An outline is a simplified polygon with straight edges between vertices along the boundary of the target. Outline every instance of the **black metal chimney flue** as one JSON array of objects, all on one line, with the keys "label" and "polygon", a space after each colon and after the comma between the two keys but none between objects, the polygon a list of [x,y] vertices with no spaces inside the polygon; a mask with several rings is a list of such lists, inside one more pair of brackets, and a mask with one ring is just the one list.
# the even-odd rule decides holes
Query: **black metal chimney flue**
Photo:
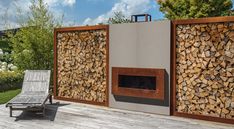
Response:
[{"label": "black metal chimney flue", "polygon": [[[148,22],[152,20],[151,15],[147,14],[138,14],[136,15],[132,15],[131,17],[131,21],[134,22]],[[139,18],[140,17],[145,17],[144,21],[139,21],[138,17]]]}]

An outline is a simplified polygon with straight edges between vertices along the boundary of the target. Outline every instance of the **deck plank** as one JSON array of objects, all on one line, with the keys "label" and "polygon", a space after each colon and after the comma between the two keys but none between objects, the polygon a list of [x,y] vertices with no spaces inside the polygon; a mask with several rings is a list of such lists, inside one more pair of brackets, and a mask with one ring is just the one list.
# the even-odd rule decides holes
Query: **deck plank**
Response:
[{"label": "deck plank", "polygon": [[46,107],[46,117],[42,117],[42,115],[30,112],[14,111],[12,116],[20,116],[18,117],[9,117],[9,108],[5,108],[5,105],[0,105],[0,129],[11,129],[18,128],[31,129],[32,127],[35,129],[55,129],[59,128],[68,129],[234,129],[234,125],[203,121],[199,120],[188,119],[171,116],[167,116],[152,114],[137,112],[123,110],[113,109],[105,107],[94,106],[90,105],[74,103],[60,101],[59,100],[60,104],[48,105]]}]

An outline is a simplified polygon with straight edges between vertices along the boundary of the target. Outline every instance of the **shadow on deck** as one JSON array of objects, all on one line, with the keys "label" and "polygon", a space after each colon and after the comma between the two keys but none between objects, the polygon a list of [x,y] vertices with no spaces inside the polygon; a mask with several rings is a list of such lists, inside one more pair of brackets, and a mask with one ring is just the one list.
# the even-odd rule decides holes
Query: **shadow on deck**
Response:
[{"label": "shadow on deck", "polygon": [[54,121],[59,107],[65,106],[70,104],[64,104],[66,103],[61,104],[60,102],[57,102],[53,104],[47,104],[46,106],[45,115],[44,117],[40,111],[28,111],[26,110],[22,112],[19,116],[14,116],[16,117],[15,121],[24,120],[47,120]]}]

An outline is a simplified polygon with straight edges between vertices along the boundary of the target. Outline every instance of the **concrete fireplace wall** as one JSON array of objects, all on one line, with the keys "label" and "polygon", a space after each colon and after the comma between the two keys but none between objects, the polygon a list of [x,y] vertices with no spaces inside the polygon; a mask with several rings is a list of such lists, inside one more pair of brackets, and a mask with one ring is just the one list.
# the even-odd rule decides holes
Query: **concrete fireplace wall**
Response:
[{"label": "concrete fireplace wall", "polygon": [[[110,25],[109,29],[110,35],[109,34],[110,42],[110,51],[109,49],[110,55],[110,66],[109,97],[109,106],[113,108],[125,109],[130,110],[146,112],[161,114],[169,115],[170,111],[169,104],[169,88],[170,82],[169,84],[170,76],[170,41],[171,37],[170,34],[171,28],[170,21],[164,20],[165,21],[147,22],[138,23],[118,24]],[[123,67],[146,68],[161,68],[166,70],[165,100],[163,101],[152,99],[137,98],[133,97],[119,96],[114,96],[111,92],[112,84],[111,80],[112,76],[111,69],[113,67]]]}]

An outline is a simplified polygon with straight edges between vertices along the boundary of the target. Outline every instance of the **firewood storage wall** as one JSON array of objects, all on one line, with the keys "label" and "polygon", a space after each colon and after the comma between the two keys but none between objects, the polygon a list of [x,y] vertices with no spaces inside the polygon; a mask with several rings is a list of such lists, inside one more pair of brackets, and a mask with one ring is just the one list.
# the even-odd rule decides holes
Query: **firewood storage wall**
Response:
[{"label": "firewood storage wall", "polygon": [[173,21],[173,28],[172,35],[173,33],[172,51],[172,68],[173,72],[172,83],[172,87],[173,91],[171,96],[172,100],[172,111],[174,115],[179,116],[223,122],[234,123],[234,17],[218,17],[214,18],[201,19],[187,20],[179,20]]},{"label": "firewood storage wall", "polygon": [[56,99],[81,102],[85,103],[108,106],[108,43],[108,26],[101,25],[99,26],[89,26],[69,28],[61,28],[55,29],[54,34],[54,58],[55,56],[54,65],[54,95]]}]

